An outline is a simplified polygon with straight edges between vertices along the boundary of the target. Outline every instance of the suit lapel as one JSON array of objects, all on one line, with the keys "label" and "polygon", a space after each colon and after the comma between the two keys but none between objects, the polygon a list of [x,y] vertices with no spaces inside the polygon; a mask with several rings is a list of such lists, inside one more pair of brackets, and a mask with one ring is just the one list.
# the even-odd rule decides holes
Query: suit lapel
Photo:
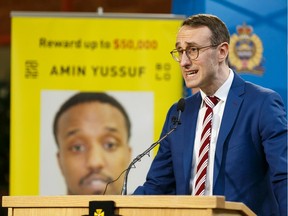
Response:
[{"label": "suit lapel", "polygon": [[240,96],[244,93],[245,82],[236,74],[234,72],[234,79],[230,89],[229,92],[226,103],[224,111],[221,125],[218,137],[216,148],[215,156],[214,167],[213,186],[215,187],[215,183],[218,177],[220,168],[221,167],[223,150],[225,141],[230,131],[233,126],[239,111],[241,104],[243,100]]},{"label": "suit lapel", "polygon": [[185,181],[186,186],[189,188],[189,184],[191,176],[191,172],[192,160],[194,145],[196,127],[199,109],[202,99],[200,93],[196,93],[195,95],[187,99],[187,106],[186,110],[187,114],[185,116],[185,120],[182,122],[184,123],[183,127],[185,131],[184,132],[184,143],[185,141],[183,152],[184,150],[183,158],[183,162]]}]

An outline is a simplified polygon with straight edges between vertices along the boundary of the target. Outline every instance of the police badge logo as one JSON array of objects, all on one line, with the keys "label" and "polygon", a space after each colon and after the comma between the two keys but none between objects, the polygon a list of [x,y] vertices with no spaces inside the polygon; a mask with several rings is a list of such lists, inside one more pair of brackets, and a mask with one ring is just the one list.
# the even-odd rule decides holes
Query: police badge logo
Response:
[{"label": "police badge logo", "polygon": [[237,27],[237,34],[233,34],[230,39],[229,58],[229,63],[231,68],[239,73],[250,73],[260,75],[262,75],[264,71],[263,64],[263,48],[262,43],[259,37],[255,34],[253,34],[253,30],[252,26],[249,26],[244,23],[243,25]]}]

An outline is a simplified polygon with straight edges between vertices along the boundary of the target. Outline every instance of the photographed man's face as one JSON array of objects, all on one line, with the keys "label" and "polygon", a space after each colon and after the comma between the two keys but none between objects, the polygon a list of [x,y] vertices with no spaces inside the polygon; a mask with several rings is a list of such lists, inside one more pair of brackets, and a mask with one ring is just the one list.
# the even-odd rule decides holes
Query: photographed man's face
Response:
[{"label": "photographed man's face", "polygon": [[[57,137],[59,144],[59,151],[57,155],[59,165],[66,182],[69,195],[82,195],[103,194],[106,184],[110,181],[114,180],[128,167],[131,157],[131,150],[128,144],[128,133],[123,114],[116,108],[107,103],[93,102],[87,102],[72,107],[63,113],[59,119],[58,124]],[[105,194],[121,194],[121,190],[123,182],[123,176],[117,181],[109,185]]]}]

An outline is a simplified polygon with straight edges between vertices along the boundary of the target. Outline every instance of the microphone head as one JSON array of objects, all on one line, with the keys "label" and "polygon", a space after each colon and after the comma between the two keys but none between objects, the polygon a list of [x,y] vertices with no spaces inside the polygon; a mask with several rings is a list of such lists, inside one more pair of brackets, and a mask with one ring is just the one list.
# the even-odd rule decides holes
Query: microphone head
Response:
[{"label": "microphone head", "polygon": [[182,98],[178,101],[177,107],[177,111],[179,111],[183,112],[185,108],[185,100],[186,99]]}]

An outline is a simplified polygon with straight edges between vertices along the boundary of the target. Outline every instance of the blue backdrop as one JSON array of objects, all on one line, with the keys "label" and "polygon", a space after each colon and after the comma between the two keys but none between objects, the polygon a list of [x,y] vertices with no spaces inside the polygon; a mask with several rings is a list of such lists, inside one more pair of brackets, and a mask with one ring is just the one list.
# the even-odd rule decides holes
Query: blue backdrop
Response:
[{"label": "blue backdrop", "polygon": [[175,14],[188,16],[199,13],[208,13],[216,15],[224,21],[229,29],[231,35],[236,34],[237,32],[236,27],[245,23],[253,27],[253,33],[259,37],[263,46],[263,61],[262,65],[265,71],[261,74],[243,73],[240,74],[244,79],[260,85],[266,87],[270,88],[278,92],[282,97],[287,110],[287,0],[263,0],[259,1],[247,0],[236,1],[232,0],[220,0],[172,0],[172,13]]}]

